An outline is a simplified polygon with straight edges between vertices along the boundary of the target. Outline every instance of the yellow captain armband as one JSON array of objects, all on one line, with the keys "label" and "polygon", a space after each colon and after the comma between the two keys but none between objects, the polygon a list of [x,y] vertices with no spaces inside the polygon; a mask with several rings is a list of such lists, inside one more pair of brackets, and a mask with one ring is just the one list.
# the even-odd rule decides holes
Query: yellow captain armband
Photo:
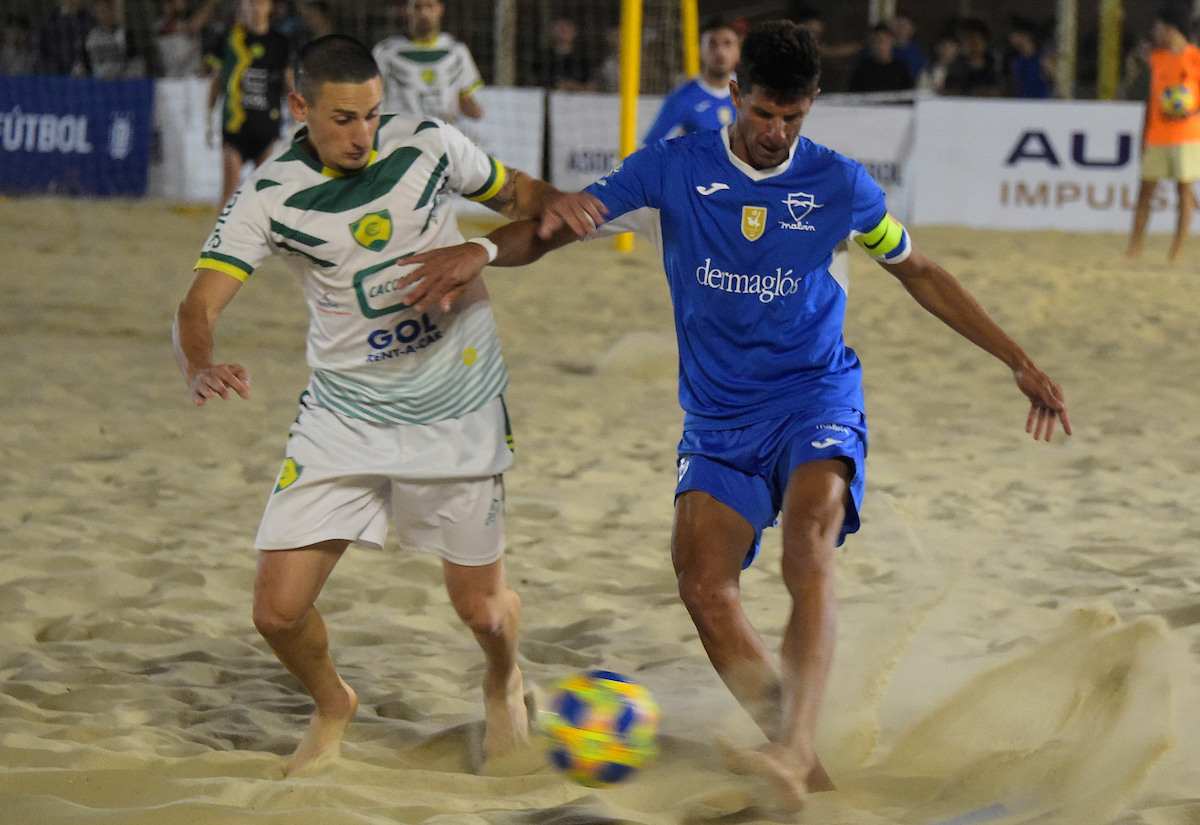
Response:
[{"label": "yellow captain armband", "polygon": [[506,182],[506,168],[494,158],[489,157],[491,168],[491,174],[484,186],[474,192],[463,194],[466,199],[477,202],[483,202],[491,199],[499,192]]},{"label": "yellow captain armband", "polygon": [[229,275],[243,282],[253,273],[253,267],[234,257],[208,251],[202,254],[194,268],[196,270],[203,268],[215,270]]},{"label": "yellow captain armband", "polygon": [[853,232],[851,236],[857,244],[873,257],[882,262],[896,265],[907,259],[911,252],[911,244],[909,236],[903,225],[888,213],[874,228],[865,233]]}]

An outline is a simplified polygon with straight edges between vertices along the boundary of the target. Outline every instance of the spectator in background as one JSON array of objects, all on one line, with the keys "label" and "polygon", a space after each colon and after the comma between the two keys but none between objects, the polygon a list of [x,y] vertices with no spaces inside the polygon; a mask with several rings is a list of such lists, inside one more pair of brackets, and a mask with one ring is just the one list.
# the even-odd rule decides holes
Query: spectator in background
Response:
[{"label": "spectator in background", "polygon": [[1148,98],[1150,79],[1149,56],[1153,48],[1153,44],[1149,37],[1141,37],[1127,54],[1124,63],[1124,70],[1118,95],[1120,99],[1128,100],[1144,101]]},{"label": "spectator in background", "polygon": [[542,50],[535,56],[532,67],[534,85],[561,91],[581,91],[589,88],[590,68],[586,59],[578,47],[578,32],[575,22],[565,18],[558,18],[551,23],[549,31],[549,48]]},{"label": "spectator in background", "polygon": [[664,101],[655,121],[644,136],[644,143],[648,145],[658,140],[698,131],[719,129],[733,121],[735,114],[730,98],[729,84],[740,58],[740,34],[731,23],[714,17],[706,23],[700,33],[700,53],[701,73],[672,92]]},{"label": "spectator in background", "polygon": [[860,57],[851,74],[848,91],[853,92],[867,92],[898,91],[912,89],[915,84],[914,78],[907,64],[894,54],[894,36],[889,25],[885,23],[880,23],[871,28],[868,39],[868,48]]},{"label": "spectator in background", "polygon": [[597,91],[611,93],[619,91],[620,77],[620,60],[621,30],[619,25],[607,27],[605,34],[605,44],[606,50],[605,57],[597,70],[595,83]]},{"label": "spectator in background", "polygon": [[87,76],[88,72],[85,38],[93,23],[91,16],[82,6],[81,0],[60,0],[58,5],[40,30],[38,40],[38,62],[37,69],[40,73],[58,75]]},{"label": "spectator in background", "polygon": [[[1167,260],[1173,262],[1177,260],[1188,233],[1195,201],[1192,185],[1200,176],[1200,115],[1196,106],[1200,97],[1200,49],[1189,42],[1186,34],[1190,26],[1190,5],[1171,4],[1160,9],[1154,21],[1151,36],[1155,47],[1149,56],[1151,76],[1147,99],[1142,151],[1141,181],[1132,230],[1126,254],[1128,260],[1139,258],[1155,191],[1160,180],[1174,180],[1178,201],[1176,230]],[[1168,88],[1182,86],[1191,97],[1190,105],[1176,109],[1163,103]]]},{"label": "spectator in background", "polygon": [[301,25],[299,30],[297,40],[298,50],[313,40],[335,33],[335,27],[333,21],[330,5],[326,0],[307,0],[300,8]]},{"label": "spectator in background", "polygon": [[817,8],[806,2],[797,2],[793,1],[789,5],[786,17],[809,31],[817,42],[819,55],[825,59],[831,59],[852,57],[860,54],[863,49],[862,41],[856,41],[834,44],[829,44],[823,41],[824,27],[823,20]]},{"label": "spectator in background", "polygon": [[202,0],[195,12],[189,15],[188,0],[163,0],[160,4],[160,16],[153,26],[155,49],[160,64],[161,76],[171,78],[198,76],[202,69],[202,52],[201,33],[222,0]]},{"label": "spectator in background", "polygon": [[92,76],[106,80],[113,80],[126,75],[127,52],[126,34],[124,26],[124,0],[94,0],[91,8],[96,22],[85,38],[85,48]]},{"label": "spectator in background", "polygon": [[1011,24],[1008,40],[1014,54],[1009,63],[1009,96],[1020,98],[1048,98],[1052,96],[1053,78],[1046,75],[1047,64],[1044,46],[1039,44],[1037,27],[1030,20],[1020,17],[1014,17]]},{"label": "spectator in background", "polygon": [[271,29],[286,37],[294,46],[301,24],[301,17],[289,0],[273,0],[271,10],[270,23]]},{"label": "spectator in background", "polygon": [[36,58],[33,46],[32,28],[28,19],[21,15],[7,14],[4,21],[3,37],[0,41],[0,75],[19,75],[32,74],[35,68]]},{"label": "spectator in background", "polygon": [[944,94],[953,95],[987,97],[1000,95],[1000,75],[991,49],[990,30],[984,22],[976,18],[970,18],[961,22],[959,27],[960,55],[948,69],[944,87]]},{"label": "spectator in background", "polygon": [[915,83],[925,71],[928,65],[928,61],[924,52],[913,40],[917,28],[910,17],[902,14],[897,14],[888,22],[894,39],[893,54],[906,64]]},{"label": "spectator in background", "polygon": [[941,95],[946,94],[945,84],[950,68],[961,54],[960,42],[954,32],[951,30],[944,33],[935,43],[933,62],[921,80],[921,86]]}]

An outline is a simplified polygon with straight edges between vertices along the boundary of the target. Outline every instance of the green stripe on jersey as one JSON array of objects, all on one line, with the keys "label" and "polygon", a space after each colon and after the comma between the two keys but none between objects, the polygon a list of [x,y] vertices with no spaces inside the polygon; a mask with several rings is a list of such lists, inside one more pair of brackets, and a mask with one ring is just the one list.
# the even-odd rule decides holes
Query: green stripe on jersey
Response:
[{"label": "green stripe on jersey", "polygon": [[447,155],[443,154],[440,159],[439,162],[431,174],[430,178],[420,198],[415,206],[413,211],[417,211],[426,205],[432,197],[449,162]]},{"label": "green stripe on jersey", "polygon": [[410,146],[402,146],[390,154],[387,158],[368,167],[361,173],[357,175],[332,179],[296,193],[285,201],[284,206],[303,210],[330,213],[343,213],[363,206],[387,194],[399,181],[412,165],[422,154],[422,149]]},{"label": "green stripe on jersey", "polygon": [[281,185],[279,182],[263,178],[259,180],[255,185],[255,190],[260,192],[268,188]]},{"label": "green stripe on jersey", "polygon": [[427,50],[405,51],[395,53],[399,57],[407,59],[420,63],[436,63],[445,57],[449,54],[449,50],[441,49]]},{"label": "green stripe on jersey", "polygon": [[301,250],[291,246],[283,242],[275,242],[279,248],[299,255],[322,267],[327,268],[335,266],[335,263],[321,259]]},{"label": "green stripe on jersey", "polygon": [[317,246],[325,244],[325,240],[292,228],[280,223],[272,218],[270,221],[270,227],[271,231],[284,237],[291,239],[308,246]]}]

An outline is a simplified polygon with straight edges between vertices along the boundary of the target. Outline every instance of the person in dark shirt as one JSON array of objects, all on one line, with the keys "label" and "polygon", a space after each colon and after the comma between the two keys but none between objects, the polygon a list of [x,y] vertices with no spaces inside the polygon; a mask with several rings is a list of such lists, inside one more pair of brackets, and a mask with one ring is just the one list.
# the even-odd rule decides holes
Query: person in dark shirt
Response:
[{"label": "person in dark shirt", "polygon": [[1048,98],[1052,96],[1052,78],[1047,76],[1045,69],[1045,46],[1039,46],[1037,27],[1033,22],[1024,18],[1016,17],[1012,21],[1008,39],[1014,53],[1009,63],[1010,96],[1021,98]]},{"label": "person in dark shirt", "polygon": [[223,43],[221,70],[213,76],[209,99],[210,110],[221,93],[225,94],[222,117],[223,189],[221,203],[226,203],[239,185],[243,165],[249,161],[260,166],[269,156],[281,130],[281,108],[284,95],[294,87],[290,45],[286,37],[270,28],[271,0],[241,0],[237,21]]},{"label": "person in dark shirt", "polygon": [[565,18],[559,18],[552,22],[550,29],[550,47],[540,52],[535,56],[532,68],[533,85],[563,91],[579,91],[589,88],[590,68],[588,62],[578,47],[578,32],[575,23]]},{"label": "person in dark shirt", "polygon": [[914,80],[915,85],[927,67],[929,62],[924,52],[913,39],[916,32],[916,27],[911,18],[902,14],[895,14],[888,23],[895,40],[893,53],[907,65]]},{"label": "person in dark shirt", "polygon": [[949,68],[944,86],[944,93],[948,95],[973,96],[998,96],[1000,92],[1000,76],[990,46],[990,30],[982,20],[972,18],[962,21],[959,31],[962,53]]},{"label": "person in dark shirt", "polygon": [[81,0],[60,0],[59,4],[39,33],[39,71],[44,74],[85,76],[89,73],[85,45],[86,36],[93,25],[93,18],[82,6]]},{"label": "person in dark shirt", "polygon": [[899,91],[913,88],[915,84],[913,76],[907,64],[893,53],[894,37],[889,26],[885,23],[879,23],[870,30],[867,50],[862,54],[851,75],[849,85],[849,92]]}]

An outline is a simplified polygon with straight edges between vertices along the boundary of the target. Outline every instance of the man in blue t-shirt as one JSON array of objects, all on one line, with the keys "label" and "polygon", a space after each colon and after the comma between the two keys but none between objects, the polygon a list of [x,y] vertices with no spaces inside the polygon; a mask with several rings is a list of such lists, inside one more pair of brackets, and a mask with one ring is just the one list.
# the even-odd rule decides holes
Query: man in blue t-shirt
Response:
[{"label": "man in blue t-shirt", "polygon": [[705,24],[700,33],[700,51],[701,73],[676,89],[665,99],[655,120],[644,137],[645,146],[660,140],[698,131],[715,130],[727,125],[733,120],[734,110],[730,102],[729,86],[732,74],[739,61],[740,45],[740,34],[730,23],[714,18]]},{"label": "man in blue t-shirt", "polygon": [[[735,768],[767,777],[776,794],[775,807],[798,810],[808,792],[833,788],[813,749],[816,727],[833,657],[835,638],[834,560],[836,546],[859,526],[867,442],[860,363],[841,338],[847,289],[829,270],[835,246],[848,236],[879,261],[926,310],[1007,365],[1031,405],[1025,431],[1049,441],[1058,421],[1069,435],[1071,427],[1061,389],[949,273],[914,248],[907,232],[887,211],[883,193],[860,164],[798,135],[818,92],[818,49],[810,34],[789,21],[762,24],[747,35],[731,96],[738,117],[726,128],[648,145],[583,192],[562,197],[540,222],[509,223],[484,238],[405,260],[426,264],[398,284],[417,311],[439,302],[445,308],[486,264],[520,266],[576,238],[559,220],[590,219],[612,231],[639,227],[659,245],[674,304],[680,363],[679,397],[686,414],[679,455],[672,554],[682,597],[717,673],[768,736],[768,744],[756,750],[725,749]],[[794,605],[785,627],[779,666],[745,615],[738,596],[741,569],[755,557],[761,531],[782,514],[783,580]]]}]

